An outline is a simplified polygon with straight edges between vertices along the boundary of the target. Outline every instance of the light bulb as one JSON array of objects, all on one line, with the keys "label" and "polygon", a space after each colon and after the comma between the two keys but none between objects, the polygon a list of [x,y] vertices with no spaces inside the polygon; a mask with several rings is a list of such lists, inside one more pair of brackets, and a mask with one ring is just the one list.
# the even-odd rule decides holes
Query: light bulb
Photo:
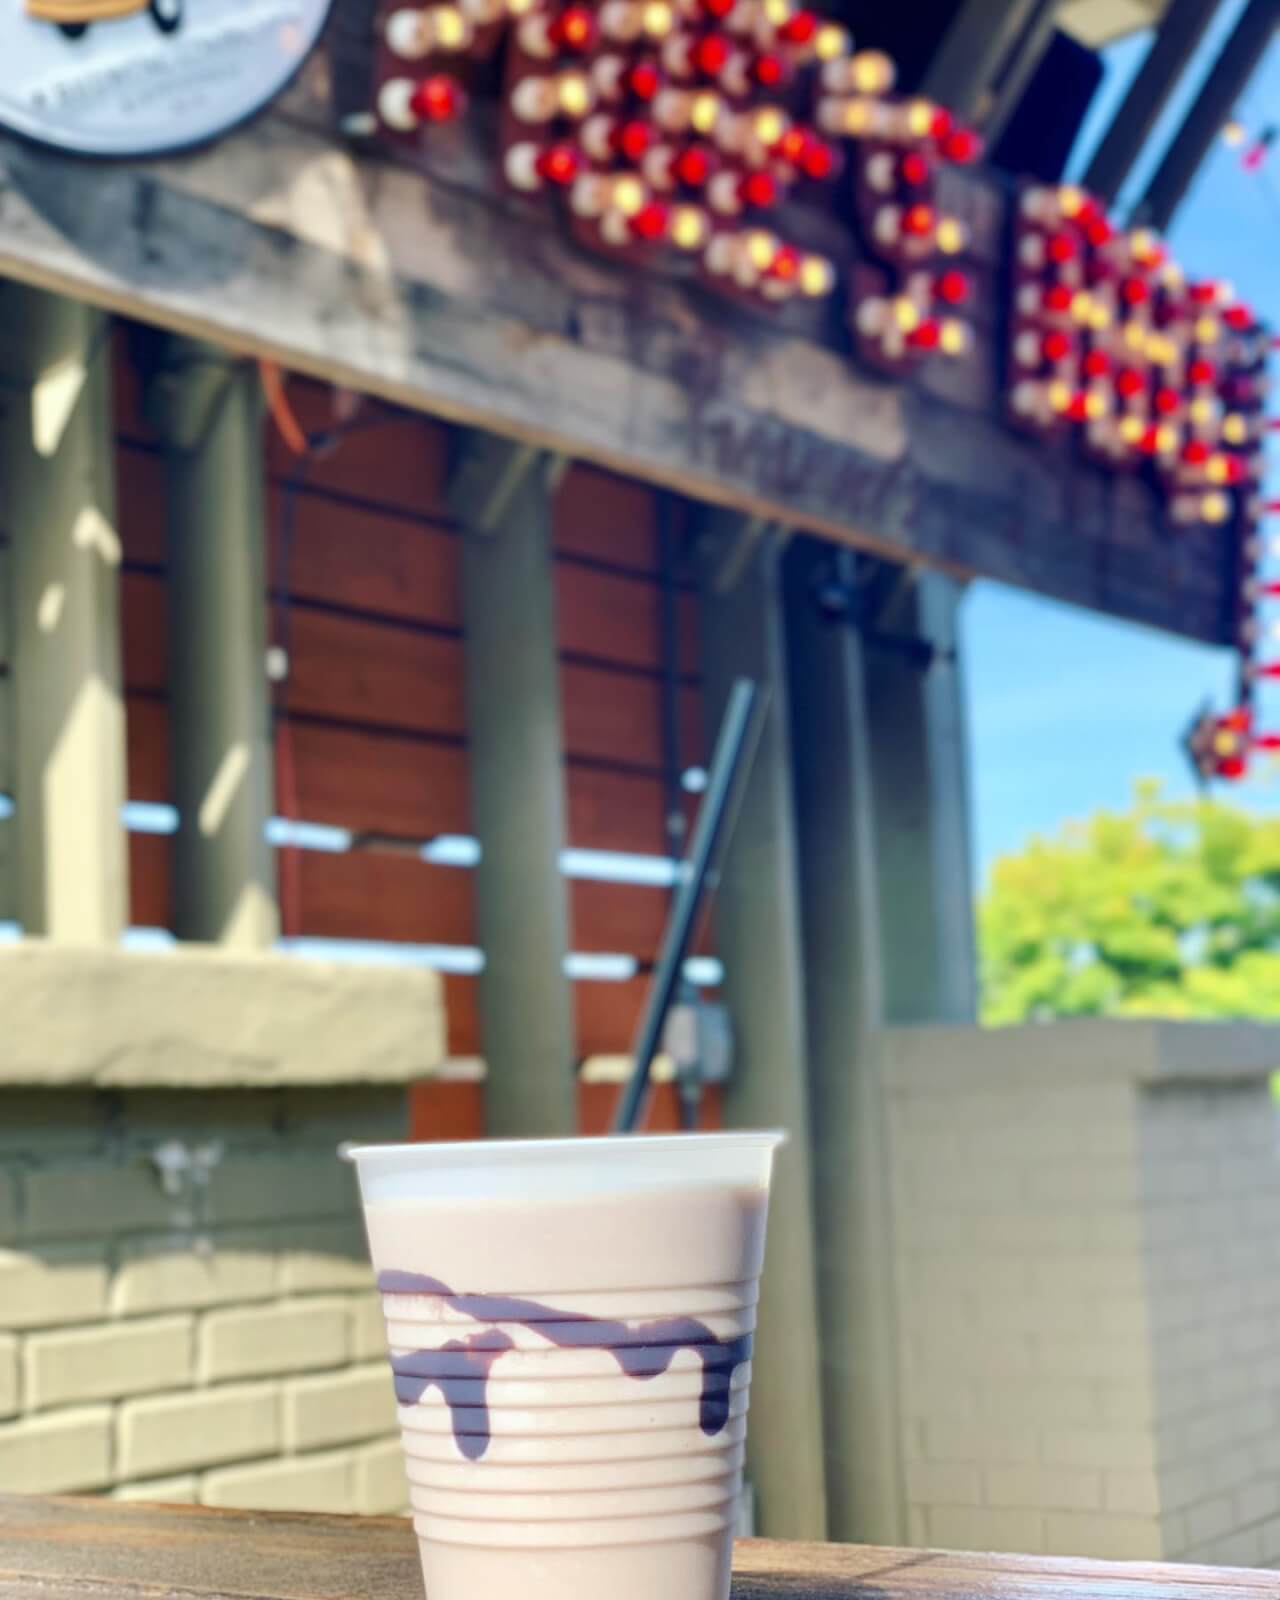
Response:
[{"label": "light bulb", "polygon": [[1229,517],[1231,510],[1230,496],[1220,492],[1213,492],[1202,497],[1199,507],[1202,519],[1208,523],[1221,523]]},{"label": "light bulb", "polygon": [[824,296],[833,290],[835,283],[835,269],[832,263],[825,258],[817,255],[807,255],[801,263],[798,278],[800,290],[805,296],[815,298]]},{"label": "light bulb", "polygon": [[943,254],[958,254],[964,250],[968,242],[968,231],[964,224],[955,218],[945,217],[939,220],[936,231],[936,245]]},{"label": "light bulb", "polygon": [[670,33],[675,24],[675,14],[667,0],[648,0],[642,11],[642,24],[643,32],[652,38],[662,38]]},{"label": "light bulb", "polygon": [[1119,429],[1121,436],[1125,442],[1131,445],[1136,444],[1143,434],[1145,430],[1144,424],[1140,418],[1132,415],[1125,415],[1120,418]]},{"label": "light bulb", "polygon": [[709,234],[709,220],[705,212],[695,205],[678,206],[672,214],[671,229],[671,238],[676,247],[683,250],[695,250],[701,248]]},{"label": "light bulb", "polygon": [[899,328],[905,333],[911,333],[918,327],[921,321],[920,312],[913,302],[904,296],[897,296],[893,302],[893,312],[894,320]]},{"label": "light bulb", "polygon": [[846,30],[838,24],[826,23],[819,27],[813,41],[813,52],[820,61],[827,62],[838,60],[847,56],[850,46],[850,37]]},{"label": "light bulb", "polygon": [[1064,413],[1070,407],[1072,396],[1072,390],[1068,384],[1060,380],[1054,379],[1049,382],[1046,387],[1046,395],[1051,410],[1058,414]]},{"label": "light bulb", "polygon": [[403,9],[395,12],[388,18],[385,35],[388,48],[395,54],[405,59],[417,60],[429,53],[430,39],[425,24],[426,12],[414,9]]},{"label": "light bulb", "polygon": [[692,127],[698,132],[708,135],[713,133],[720,115],[722,102],[718,96],[711,91],[694,94],[689,107],[689,120]]},{"label": "light bulb", "polygon": [[547,122],[555,116],[558,108],[558,95],[556,82],[550,78],[531,76],[519,81],[511,91],[510,104],[513,113],[521,121],[532,123]]},{"label": "light bulb", "polygon": [[922,138],[928,135],[932,127],[936,108],[928,100],[919,99],[909,103],[905,115],[905,124],[908,131],[913,137]]},{"label": "light bulb", "polygon": [[453,7],[436,7],[428,13],[437,47],[442,51],[455,52],[464,48],[471,40],[473,33],[472,26],[459,10]]},{"label": "light bulb", "polygon": [[1072,185],[1062,185],[1058,190],[1057,196],[1059,209],[1062,216],[1068,218],[1073,218],[1078,215],[1083,208],[1086,200],[1085,194],[1079,187]]},{"label": "light bulb", "polygon": [[1219,338],[1220,332],[1220,325],[1216,318],[1208,316],[1201,316],[1195,323],[1194,330],[1196,341],[1202,344],[1211,344]]},{"label": "light bulb", "polygon": [[1244,416],[1238,413],[1230,413],[1223,418],[1222,425],[1222,437],[1228,443],[1235,445],[1241,445],[1247,442],[1249,437],[1249,428],[1247,420]]},{"label": "light bulb", "polygon": [[944,321],[941,325],[939,343],[943,352],[952,356],[958,356],[963,354],[970,348],[971,336],[968,325],[961,320],[952,318]]},{"label": "light bulb", "polygon": [[412,108],[411,102],[415,91],[415,85],[412,80],[405,78],[388,79],[382,86],[378,96],[378,112],[384,124],[398,131],[407,132],[417,128],[419,119]]},{"label": "light bulb", "polygon": [[647,197],[645,187],[639,179],[631,175],[624,175],[617,178],[612,185],[610,197],[614,208],[627,218],[633,216],[641,210]]},{"label": "light bulb", "polygon": [[787,129],[788,120],[782,111],[776,106],[765,106],[755,113],[752,124],[752,128],[756,138],[767,148],[777,144]]}]

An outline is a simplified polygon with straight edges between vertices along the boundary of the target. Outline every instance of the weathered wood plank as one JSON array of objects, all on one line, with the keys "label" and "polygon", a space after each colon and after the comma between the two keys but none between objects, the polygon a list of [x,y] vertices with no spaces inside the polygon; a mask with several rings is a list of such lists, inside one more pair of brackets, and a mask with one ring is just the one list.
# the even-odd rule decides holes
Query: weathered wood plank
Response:
[{"label": "weathered wood plank", "polygon": [[[252,1600],[402,1600],[422,1594],[416,1544],[408,1521],[120,1503],[107,1500],[33,1499],[0,1496],[0,1596],[5,1600],[73,1600],[94,1595]],[[734,1600],[1258,1600],[1275,1595],[1275,1573],[1056,1558],[896,1550],[881,1547],[743,1540],[735,1551]]]},{"label": "weathered wood plank", "polygon": [[[671,279],[628,272],[576,250],[552,219],[496,195],[474,154],[435,163],[447,179],[352,154],[333,140],[304,85],[305,125],[293,103],[199,154],[140,166],[102,168],[0,140],[0,270],[372,392],[450,420],[476,424],[687,493],[892,555],[989,576],[1200,638],[1223,641],[1228,572],[1221,545],[1164,532],[1153,492],[1081,464],[1069,451],[1014,437],[997,416],[995,333],[984,329],[972,369],[933,369],[907,387],[869,380],[849,360],[835,304],[821,321],[766,320]],[[969,179],[956,191],[976,228],[975,251],[984,265],[999,240],[1002,198]],[[1083,538],[1073,512],[1087,492],[1098,511],[1093,534]],[[1131,564],[1111,559],[1121,541],[1134,552]]]}]

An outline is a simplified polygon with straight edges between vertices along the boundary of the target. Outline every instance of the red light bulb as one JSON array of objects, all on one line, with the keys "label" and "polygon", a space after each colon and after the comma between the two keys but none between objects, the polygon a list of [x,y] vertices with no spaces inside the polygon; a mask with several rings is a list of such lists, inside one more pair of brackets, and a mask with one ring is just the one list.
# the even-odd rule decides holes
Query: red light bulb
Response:
[{"label": "red light bulb", "polygon": [[1145,303],[1150,297],[1150,288],[1145,280],[1138,277],[1131,276],[1123,279],[1120,286],[1121,297],[1129,306],[1136,306]]},{"label": "red light bulb", "polygon": [[1218,293],[1218,285],[1212,281],[1202,281],[1189,285],[1189,294],[1193,303],[1199,305],[1206,305],[1211,304],[1216,300]]},{"label": "red light bulb", "polygon": [[935,292],[941,300],[950,305],[960,305],[967,299],[969,291],[969,282],[964,273],[954,269],[949,269],[940,275],[935,286]]},{"label": "red light bulb", "polygon": [[444,74],[436,74],[421,81],[416,87],[410,99],[410,107],[419,120],[439,123],[455,119],[464,111],[466,103],[465,95],[456,80]]},{"label": "red light bulb", "polygon": [[692,54],[693,62],[698,71],[708,77],[716,77],[723,71],[729,60],[731,53],[731,45],[724,35],[714,33],[703,36],[696,44]]},{"label": "red light bulb", "polygon": [[1111,360],[1105,351],[1098,349],[1092,349],[1085,355],[1082,366],[1083,372],[1087,377],[1096,378],[1105,376],[1111,371]]},{"label": "red light bulb", "polygon": [[1062,264],[1073,259],[1076,254],[1076,244],[1074,239],[1070,234],[1063,232],[1057,232],[1050,236],[1046,248],[1049,259],[1055,263]]},{"label": "red light bulb", "polygon": [[1205,464],[1209,458],[1210,452],[1208,445],[1202,440],[1192,439],[1185,444],[1182,451],[1182,459],[1187,465],[1198,466]]},{"label": "red light bulb", "polygon": [[1072,340],[1064,330],[1050,330],[1042,339],[1042,353],[1046,361],[1056,363],[1068,357],[1072,351]]},{"label": "red light bulb", "polygon": [[709,181],[713,170],[712,156],[704,146],[691,145],[682,150],[673,164],[673,171],[678,181],[690,187],[702,187]]},{"label": "red light bulb", "polygon": [[955,128],[955,120],[951,113],[943,107],[936,107],[933,113],[929,131],[934,140],[941,142],[947,139]]},{"label": "red light bulb", "polygon": [[934,225],[934,212],[928,204],[917,203],[908,207],[902,216],[902,228],[904,233],[917,237],[927,236],[932,230]]},{"label": "red light bulb", "polygon": [[720,20],[726,18],[733,10],[738,0],[702,0],[703,9],[710,15]]},{"label": "red light bulb", "polygon": [[570,6],[556,19],[549,30],[552,40],[563,49],[578,52],[586,51],[594,41],[596,34],[595,14],[584,6]]},{"label": "red light bulb", "polygon": [[803,128],[793,124],[783,134],[774,148],[778,157],[792,165],[799,165],[804,156],[809,137]]},{"label": "red light bulb", "polygon": [[832,147],[824,141],[816,137],[811,136],[806,138],[800,164],[806,176],[813,181],[822,181],[831,177],[836,170],[836,156]]},{"label": "red light bulb", "polygon": [[913,187],[920,187],[927,183],[930,175],[930,165],[926,157],[918,151],[910,151],[901,158],[900,173],[903,182]]},{"label": "red light bulb", "polygon": [[785,76],[785,65],[780,57],[770,52],[756,57],[751,66],[751,75],[755,82],[763,87],[770,88],[779,85]]},{"label": "red light bulb", "polygon": [[627,74],[626,85],[632,95],[643,101],[651,101],[658,93],[662,83],[661,73],[651,61],[641,61],[633,65]]},{"label": "red light bulb", "polygon": [[1159,443],[1159,430],[1154,426],[1148,426],[1138,440],[1138,449],[1145,454],[1153,455],[1157,452]]},{"label": "red light bulb", "polygon": [[1048,286],[1044,293],[1044,303],[1047,310],[1059,313],[1069,311],[1072,299],[1072,295],[1070,290],[1066,285],[1054,284]]},{"label": "red light bulb", "polygon": [[1210,384],[1216,380],[1216,370],[1213,363],[1201,358],[1192,361],[1188,368],[1188,379],[1193,384]]},{"label": "red light bulb", "polygon": [[535,164],[535,170],[544,181],[560,186],[566,186],[572,183],[582,169],[583,164],[581,156],[575,146],[565,143],[548,146],[539,155]]},{"label": "red light bulb", "polygon": [[1087,395],[1082,391],[1075,391],[1068,403],[1065,414],[1069,420],[1082,423],[1088,420],[1088,402]]},{"label": "red light bulb", "polygon": [[630,220],[631,231],[639,238],[651,243],[665,237],[669,222],[669,209],[658,201],[651,201],[642,207]]},{"label": "red light bulb", "polygon": [[1141,373],[1133,368],[1124,368],[1117,375],[1115,382],[1117,393],[1123,398],[1134,398],[1145,389],[1145,381]]},{"label": "red light bulb", "polygon": [[1163,386],[1157,389],[1153,399],[1153,405],[1156,412],[1161,415],[1166,416],[1172,415],[1179,409],[1181,398],[1178,392],[1171,387]]},{"label": "red light bulb", "polygon": [[811,43],[817,31],[818,19],[812,11],[801,10],[796,12],[782,24],[778,31],[779,37],[788,44],[799,46]]},{"label": "red light bulb", "polygon": [[937,348],[940,342],[941,332],[939,323],[932,319],[925,319],[920,322],[908,337],[911,344],[920,350],[932,350]]},{"label": "red light bulb", "polygon": [[1096,249],[1106,245],[1114,235],[1114,230],[1108,221],[1104,217],[1099,216],[1089,219],[1085,225],[1085,235],[1090,246]]},{"label": "red light bulb", "polygon": [[613,143],[618,154],[632,164],[638,164],[655,142],[656,133],[651,124],[638,119],[631,119],[619,125],[614,134]]},{"label": "red light bulb", "polygon": [[773,277],[786,281],[794,280],[800,271],[801,259],[799,251],[792,246],[782,245],[775,253],[768,269]]},{"label": "red light bulb", "polygon": [[1253,324],[1254,318],[1251,310],[1247,305],[1237,304],[1227,308],[1223,314],[1223,319],[1230,328],[1235,331],[1247,331]]},{"label": "red light bulb", "polygon": [[981,153],[982,141],[975,131],[966,127],[957,127],[945,137],[942,143],[942,153],[944,158],[953,163],[963,165],[970,164],[976,161]]},{"label": "red light bulb", "polygon": [[744,177],[739,187],[739,195],[743,205],[760,208],[767,207],[776,202],[778,194],[777,182],[769,172],[762,170],[756,170]]}]

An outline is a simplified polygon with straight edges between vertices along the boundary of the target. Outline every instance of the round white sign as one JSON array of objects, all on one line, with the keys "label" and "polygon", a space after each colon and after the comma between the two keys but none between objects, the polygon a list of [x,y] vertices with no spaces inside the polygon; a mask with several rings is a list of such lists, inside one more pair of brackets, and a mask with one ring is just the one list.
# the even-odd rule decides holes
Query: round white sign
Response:
[{"label": "round white sign", "polygon": [[121,157],[157,154],[203,142],[252,114],[282,89],[317,40],[331,0],[0,0],[0,123],[41,142],[84,154]]}]

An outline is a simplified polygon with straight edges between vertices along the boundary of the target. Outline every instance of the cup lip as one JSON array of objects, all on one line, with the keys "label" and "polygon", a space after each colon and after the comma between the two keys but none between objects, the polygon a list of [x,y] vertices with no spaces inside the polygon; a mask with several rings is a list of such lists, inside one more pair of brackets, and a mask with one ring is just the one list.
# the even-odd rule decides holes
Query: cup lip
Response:
[{"label": "cup lip", "polygon": [[703,1132],[611,1135],[454,1141],[411,1141],[380,1143],[343,1142],[338,1148],[339,1158],[357,1165],[362,1159],[430,1153],[432,1161],[440,1165],[461,1164],[482,1153],[487,1156],[555,1154],[558,1150],[580,1153],[587,1149],[604,1153],[624,1148],[654,1151],[713,1147],[766,1148],[774,1151],[788,1141],[790,1134],[783,1128]]}]

